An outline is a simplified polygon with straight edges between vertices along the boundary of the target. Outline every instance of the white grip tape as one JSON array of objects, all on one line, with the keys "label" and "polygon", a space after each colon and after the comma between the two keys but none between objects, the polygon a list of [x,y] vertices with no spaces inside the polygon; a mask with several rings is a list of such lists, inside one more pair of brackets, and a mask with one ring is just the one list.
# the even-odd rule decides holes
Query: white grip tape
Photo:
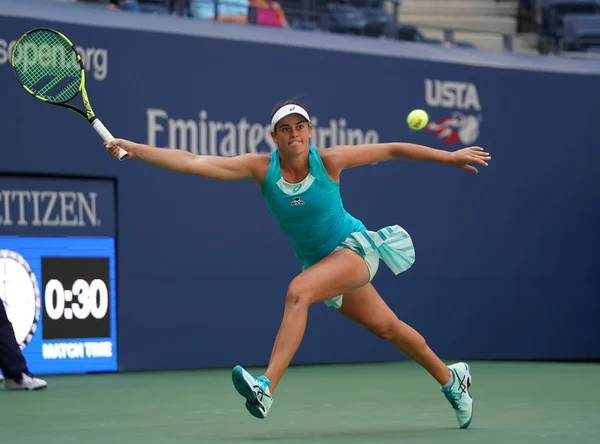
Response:
[{"label": "white grip tape", "polygon": [[[112,135],[97,117],[92,124],[93,127],[103,140],[107,142],[114,140],[114,138]],[[120,148],[119,155],[119,160],[122,160],[128,153],[124,150]]]}]

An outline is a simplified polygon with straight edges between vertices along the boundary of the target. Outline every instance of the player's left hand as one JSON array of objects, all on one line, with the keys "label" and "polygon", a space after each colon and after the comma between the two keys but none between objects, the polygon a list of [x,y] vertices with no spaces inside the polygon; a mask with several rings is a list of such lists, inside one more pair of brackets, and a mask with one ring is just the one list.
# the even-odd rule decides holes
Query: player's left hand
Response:
[{"label": "player's left hand", "polygon": [[478,173],[478,170],[475,166],[471,165],[473,163],[488,167],[488,162],[491,158],[490,154],[484,151],[483,148],[476,146],[471,146],[451,153],[451,157],[450,164],[465,170]]}]

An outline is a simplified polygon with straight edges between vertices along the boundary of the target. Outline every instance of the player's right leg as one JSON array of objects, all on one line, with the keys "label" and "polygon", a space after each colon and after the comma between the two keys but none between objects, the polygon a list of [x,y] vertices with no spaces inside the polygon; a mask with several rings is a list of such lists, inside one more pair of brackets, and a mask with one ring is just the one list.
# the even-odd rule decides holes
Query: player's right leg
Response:
[{"label": "player's right leg", "polygon": [[290,363],[302,340],[306,326],[309,306],[363,286],[370,280],[370,272],[362,256],[346,247],[329,255],[313,266],[305,270],[290,283],[286,297],[283,318],[273,348],[269,364],[264,376],[258,378],[237,365],[232,372],[233,384],[239,394],[246,398],[246,407],[253,416],[263,419],[268,413],[273,400],[272,395],[276,387]]},{"label": "player's right leg", "polygon": [[235,388],[240,395],[246,399],[245,405],[250,414],[255,417],[260,419],[264,419],[270,410],[273,400],[272,394],[270,388],[270,382],[266,376],[257,376],[248,372],[242,366],[238,365],[232,369],[232,380]]}]

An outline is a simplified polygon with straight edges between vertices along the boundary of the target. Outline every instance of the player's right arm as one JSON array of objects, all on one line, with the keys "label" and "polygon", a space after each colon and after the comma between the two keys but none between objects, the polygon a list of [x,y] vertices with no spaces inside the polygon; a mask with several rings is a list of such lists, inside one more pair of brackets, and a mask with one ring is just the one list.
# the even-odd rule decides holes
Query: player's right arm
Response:
[{"label": "player's right arm", "polygon": [[128,152],[128,158],[135,158],[168,170],[180,173],[196,175],[211,179],[224,180],[237,180],[250,179],[260,182],[263,177],[262,173],[265,155],[257,154],[245,154],[233,157],[226,157],[206,155],[198,155],[185,151],[162,148],[158,148],[121,139],[116,139],[111,142],[105,143],[106,149],[113,157],[118,158],[119,147]]}]

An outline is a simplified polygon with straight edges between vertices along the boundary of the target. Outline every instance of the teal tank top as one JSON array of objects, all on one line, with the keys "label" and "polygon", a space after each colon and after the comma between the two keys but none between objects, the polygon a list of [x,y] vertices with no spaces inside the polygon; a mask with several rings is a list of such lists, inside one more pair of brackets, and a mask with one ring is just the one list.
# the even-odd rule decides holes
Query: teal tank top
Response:
[{"label": "teal tank top", "polygon": [[336,247],[352,233],[366,229],[362,222],[352,216],[344,209],[338,184],[329,177],[318,151],[314,146],[310,146],[309,159],[309,173],[302,182],[295,184],[288,183],[282,177],[278,150],[272,151],[269,168],[262,186],[262,192],[268,207],[282,229],[292,241],[296,256],[306,267],[314,264],[334,251]]}]

